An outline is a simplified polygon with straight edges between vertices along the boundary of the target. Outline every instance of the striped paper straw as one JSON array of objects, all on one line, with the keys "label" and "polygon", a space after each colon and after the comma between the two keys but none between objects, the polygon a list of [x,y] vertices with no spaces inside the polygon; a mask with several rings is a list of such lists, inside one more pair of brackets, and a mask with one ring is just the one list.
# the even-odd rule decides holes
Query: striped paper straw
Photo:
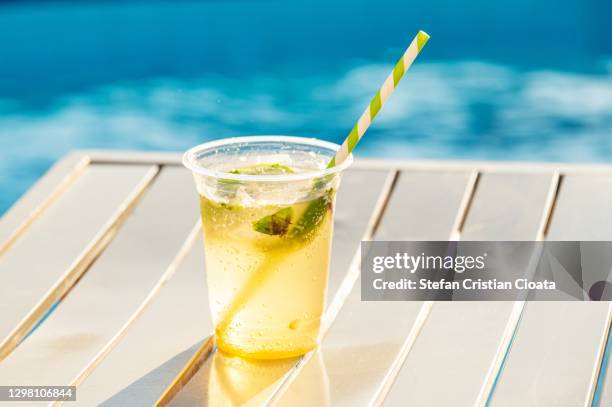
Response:
[{"label": "striped paper straw", "polygon": [[423,47],[430,37],[426,32],[419,31],[405,52],[396,64],[394,68],[381,87],[377,92],[351,131],[334,157],[333,157],[326,168],[330,168],[342,162],[348,157],[364,134],[390,95],[397,86],[404,74],[410,67]]}]

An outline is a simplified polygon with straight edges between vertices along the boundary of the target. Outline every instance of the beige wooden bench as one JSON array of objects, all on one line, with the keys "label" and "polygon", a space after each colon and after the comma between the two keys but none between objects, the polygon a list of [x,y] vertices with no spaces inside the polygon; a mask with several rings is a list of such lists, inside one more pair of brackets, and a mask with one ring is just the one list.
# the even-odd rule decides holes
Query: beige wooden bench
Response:
[{"label": "beige wooden bench", "polygon": [[610,303],[418,302],[360,302],[358,242],[365,239],[416,240],[612,240],[612,166],[538,165],[479,162],[358,161],[346,174],[339,192],[324,337],[319,350],[303,358],[286,361],[237,365],[217,354],[208,338],[212,331],[205,280],[204,257],[198,221],[197,197],[190,173],[181,167],[179,154],[76,152],[61,160],[0,220],[0,385],[77,385],[77,405],[150,405],[156,402],[179,406],[224,404],[226,393],[247,404],[362,406],[368,405],[409,406],[587,406],[597,399],[602,406],[612,406],[612,373],[605,377],[604,357],[612,313]]}]

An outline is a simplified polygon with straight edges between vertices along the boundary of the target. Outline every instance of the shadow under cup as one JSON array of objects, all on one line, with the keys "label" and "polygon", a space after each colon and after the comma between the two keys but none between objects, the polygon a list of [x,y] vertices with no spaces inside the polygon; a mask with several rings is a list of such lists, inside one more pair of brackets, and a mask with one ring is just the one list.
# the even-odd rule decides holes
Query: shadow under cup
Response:
[{"label": "shadow under cup", "polygon": [[342,171],[352,163],[352,157],[332,168],[325,168],[338,149],[338,145],[314,139],[280,136],[257,136],[226,139],[200,145],[185,153],[183,164],[193,172],[200,199],[210,306],[215,327],[217,346],[230,354],[257,359],[278,359],[304,354],[316,346],[324,307],[332,239],[335,198]]}]

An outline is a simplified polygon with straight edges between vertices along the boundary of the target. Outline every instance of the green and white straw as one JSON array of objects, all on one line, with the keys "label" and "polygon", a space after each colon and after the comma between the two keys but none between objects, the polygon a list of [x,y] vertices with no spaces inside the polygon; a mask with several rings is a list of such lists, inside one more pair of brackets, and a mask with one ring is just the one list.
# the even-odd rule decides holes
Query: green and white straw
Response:
[{"label": "green and white straw", "polygon": [[377,92],[349,134],[336,154],[328,164],[328,169],[344,161],[348,157],[364,134],[377,114],[385,103],[390,95],[397,86],[405,73],[409,69],[421,50],[430,38],[428,34],[420,30],[397,63],[381,87]]}]

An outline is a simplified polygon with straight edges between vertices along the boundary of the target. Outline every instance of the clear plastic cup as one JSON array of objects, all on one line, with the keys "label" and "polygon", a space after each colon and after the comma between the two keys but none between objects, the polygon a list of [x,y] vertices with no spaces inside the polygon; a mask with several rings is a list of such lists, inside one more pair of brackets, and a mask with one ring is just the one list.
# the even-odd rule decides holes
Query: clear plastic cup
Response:
[{"label": "clear plastic cup", "polygon": [[336,193],[342,171],[352,163],[352,156],[334,168],[327,169],[326,165],[339,149],[339,145],[314,139],[282,136],[256,136],[225,139],[203,144],[187,151],[183,159],[185,166],[193,172],[200,199],[210,305],[215,329],[217,347],[233,355],[257,359],[278,359],[304,354],[316,346],[326,295]]}]

